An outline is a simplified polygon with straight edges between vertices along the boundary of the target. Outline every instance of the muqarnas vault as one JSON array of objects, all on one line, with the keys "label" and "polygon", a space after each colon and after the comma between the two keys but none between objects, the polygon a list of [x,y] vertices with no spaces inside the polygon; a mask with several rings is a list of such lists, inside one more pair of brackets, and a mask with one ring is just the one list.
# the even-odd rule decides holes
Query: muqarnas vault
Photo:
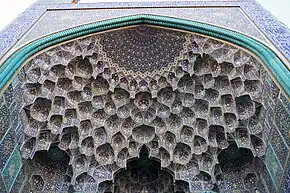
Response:
[{"label": "muqarnas vault", "polygon": [[[6,112],[17,110],[17,118],[1,116],[2,123],[15,119],[16,130],[4,132],[3,148],[10,148],[11,153],[3,157],[2,174],[4,191],[21,192],[52,192],[151,193],[228,192],[287,192],[287,173],[289,154],[287,137],[289,130],[289,104],[286,88],[274,82],[271,73],[271,68],[252,51],[244,47],[214,35],[204,34],[162,25],[139,22],[134,25],[129,25],[72,38],[47,46],[28,58],[21,64],[16,73],[17,83],[13,80],[7,89],[14,98],[9,103],[9,93],[5,90],[1,109],[7,108]],[[281,170],[275,163],[280,160],[286,166]],[[11,183],[8,178],[14,178]],[[278,138],[282,138],[283,145]]]}]

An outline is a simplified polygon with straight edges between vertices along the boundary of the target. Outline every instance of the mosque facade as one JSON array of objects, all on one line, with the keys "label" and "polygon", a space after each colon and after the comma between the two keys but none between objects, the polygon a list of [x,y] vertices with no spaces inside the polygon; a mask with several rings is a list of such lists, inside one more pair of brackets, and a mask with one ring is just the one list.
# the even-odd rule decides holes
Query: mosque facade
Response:
[{"label": "mosque facade", "polygon": [[0,192],[111,193],[290,193],[290,130],[290,63],[290,30],[254,0],[244,0],[136,2],[92,2],[64,0],[39,0],[8,25],[0,34],[0,188]]}]

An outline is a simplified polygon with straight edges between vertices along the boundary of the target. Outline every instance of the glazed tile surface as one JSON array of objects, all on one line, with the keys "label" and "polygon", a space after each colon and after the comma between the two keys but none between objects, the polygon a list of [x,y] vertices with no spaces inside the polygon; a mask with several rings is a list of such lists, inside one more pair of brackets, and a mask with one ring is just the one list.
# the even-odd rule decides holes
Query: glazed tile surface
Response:
[{"label": "glazed tile surface", "polygon": [[29,32],[21,39],[17,45],[22,45],[29,41],[41,36],[72,27],[82,25],[88,23],[110,19],[117,17],[138,14],[151,14],[182,18],[185,19],[203,22],[238,31],[256,38],[263,42],[267,43],[267,41],[259,31],[250,21],[240,10],[239,8],[231,7],[226,8],[178,8],[138,9],[137,8],[131,9],[105,9],[83,10],[76,10],[54,11],[48,11],[32,29],[31,32]]},{"label": "glazed tile surface", "polygon": [[[52,2],[39,1],[39,2],[29,8],[25,14],[15,20],[14,24],[9,25],[7,28],[2,31],[0,38],[2,43],[0,47],[0,56],[3,56],[5,52],[7,52],[10,47],[16,43],[20,38],[36,21],[48,8],[53,9],[73,9],[96,8],[103,8],[132,7],[136,8],[147,7],[168,7],[181,6],[179,7],[198,6],[241,6],[247,16],[248,14],[254,22],[270,39],[273,39],[273,43],[278,47],[289,60],[290,56],[289,49],[289,40],[290,36],[289,29],[278,22],[266,11],[256,3],[252,1],[198,1],[176,2],[146,2],[116,3],[112,3],[80,4],[69,4],[65,1],[63,1],[59,4],[51,4]],[[18,21],[19,25],[15,25]]]},{"label": "glazed tile surface", "polygon": [[[81,86],[89,63],[92,64],[98,56],[91,57],[88,64],[88,58],[73,57],[92,53],[92,40],[75,42],[72,47],[67,46],[71,53],[58,62],[61,53],[58,49],[50,51],[45,58],[34,58],[35,63],[50,60],[49,64],[59,62],[70,67],[76,65],[78,70],[73,72],[77,74],[73,79],[73,84],[76,89],[85,88],[82,97],[89,97],[82,101],[74,104],[74,98],[70,98],[71,106],[60,114],[50,114],[48,119],[50,123],[49,127],[29,121],[20,121],[24,117],[20,110],[24,107],[24,111],[29,112],[38,122],[45,117],[46,111],[37,107],[37,102],[45,100],[53,81],[60,92],[68,82],[63,78],[50,80],[51,74],[40,84],[42,95],[34,98],[34,104],[24,106],[23,102],[29,100],[30,95],[22,95],[27,85],[32,83],[39,74],[39,69],[33,65],[24,67],[14,79],[0,98],[0,167],[2,175],[0,179],[0,192],[28,192],[32,190],[36,192],[66,192],[72,190],[72,178],[75,180],[75,190],[87,192],[95,192],[98,183],[94,180],[99,178],[79,174],[77,169],[83,162],[87,163],[91,145],[95,138],[80,136],[77,131],[73,137],[67,129],[60,139],[64,146],[69,138],[71,142],[67,147],[75,150],[70,154],[72,162],[61,160],[68,155],[53,146],[48,151],[49,159],[41,160],[37,154],[29,163],[25,162],[22,168],[22,159],[18,150],[23,141],[32,143],[27,145],[34,147],[33,140],[38,142],[38,148],[47,149],[49,145],[41,143],[48,139],[57,144],[59,139],[53,134],[46,135],[48,130],[53,133],[58,127],[58,120],[62,118],[67,126],[75,124],[72,118],[76,116],[86,118],[90,105],[86,105],[90,100],[89,89]],[[262,41],[269,43],[261,33],[262,30],[289,60],[290,40],[289,29],[278,22],[267,12],[257,4],[251,1],[209,2],[158,2],[124,3],[72,4],[67,0],[56,1],[40,1],[31,7],[10,25],[0,33],[0,57],[20,39],[19,45],[41,35],[81,24],[128,14],[139,13],[146,13],[181,16],[186,19],[192,19],[225,27],[246,33]],[[248,168],[241,173],[238,167],[229,168],[222,167],[223,174],[218,182],[221,192],[241,192],[250,191],[257,187],[260,192],[276,192],[280,190],[289,193],[289,140],[290,103],[285,95],[274,82],[270,76],[261,68],[257,83],[261,85],[261,97],[255,98],[255,95],[250,95],[255,102],[255,111],[260,111],[260,116],[247,121],[239,121],[239,129],[231,136],[227,134],[228,139],[235,141],[241,146],[250,147],[251,151],[260,155],[264,154],[260,147],[268,146],[265,156],[260,157],[264,164],[254,159],[239,167]],[[192,74],[186,63],[175,63],[181,58],[189,59],[182,54],[189,51],[186,46],[190,39],[186,35],[175,48],[181,48],[182,52],[173,52],[168,59],[170,66],[160,65],[147,73],[143,73],[146,66],[131,62],[131,66],[141,73],[130,76],[130,80],[137,80],[137,87],[142,89],[133,92],[129,89],[118,90],[117,94],[129,94],[130,101],[129,106],[136,106],[145,120],[151,116],[167,116],[168,109],[174,109],[164,101],[154,101],[152,89],[155,84],[154,78],[148,81],[147,77],[156,73],[170,83],[172,90],[176,87],[174,81],[180,71],[171,67],[182,65],[183,73]],[[125,77],[133,72],[128,73],[128,68],[117,58],[126,54],[127,47],[119,46],[120,51],[116,54],[109,43],[100,38],[94,46],[99,45],[100,54],[105,54],[99,61],[104,61],[95,66],[102,75],[105,85],[110,84],[108,88],[90,82],[94,92],[103,92],[109,89],[108,94],[116,88],[114,81],[121,81],[121,76]],[[120,142],[126,134],[120,133],[106,133],[109,138],[113,140],[111,145],[102,144],[94,154],[96,160],[102,161],[113,152],[117,157],[111,158],[117,165],[105,168],[93,166],[96,173],[90,175],[104,176],[111,179],[111,175],[120,165],[129,164],[119,159],[126,155],[126,151],[117,151]],[[180,141],[173,131],[166,131],[164,146],[163,154],[154,155],[163,157],[163,166],[169,153],[169,160],[178,160],[185,164],[188,152],[180,150],[189,149],[194,155],[197,151],[197,144],[187,144]],[[224,135],[217,129],[214,133],[211,126],[210,132],[215,134],[217,144],[210,142],[210,146],[227,147],[223,155],[234,158],[238,152],[232,145],[223,143]],[[210,110],[208,124],[214,125],[224,123],[218,117],[227,107],[217,106],[209,99]],[[190,49],[196,49],[199,45],[205,54],[212,55],[219,63],[227,57],[219,58],[218,52],[214,53],[216,42],[211,42],[207,45],[194,39],[197,44],[193,43]],[[209,178],[206,173],[194,179],[190,186],[193,191],[212,187],[213,183],[207,183],[199,179]],[[252,92],[252,85],[244,81],[255,74],[247,65],[241,72],[238,66],[236,73],[240,76],[245,87]],[[136,126],[132,131],[132,140],[140,144],[145,143],[150,136],[150,126],[147,133],[140,132]],[[211,173],[206,170],[211,159],[218,159],[213,156],[204,156],[204,151],[200,159],[191,164],[193,168],[202,167],[204,171]],[[189,119],[184,119],[185,114],[181,113],[174,117],[169,115],[169,125],[177,126],[179,117],[187,124]],[[106,113],[110,113],[116,101],[111,93],[109,97],[105,98]],[[147,99],[164,105],[159,107],[152,105],[146,111],[142,110]],[[107,118],[103,130],[99,128],[97,135],[102,138],[110,121],[114,121]],[[112,76],[112,82],[103,77],[117,73],[108,73],[107,69],[116,69],[118,76]],[[126,116],[126,108],[115,108],[117,116]],[[54,28],[48,28],[48,20],[55,17],[60,17],[62,22],[53,19]],[[185,110],[190,103],[186,97],[179,99]],[[176,148],[171,151],[167,146],[166,140],[170,142],[172,137]],[[40,74],[55,73],[53,69],[40,69]],[[201,145],[206,137],[198,133],[200,139],[193,139]],[[158,144],[156,136],[149,145],[153,149]],[[190,85],[184,74],[180,81],[185,85]],[[23,36],[33,24],[35,35],[28,33]],[[150,42],[155,39],[146,38],[134,44],[140,46],[143,40]],[[111,184],[102,184],[103,191],[111,188]],[[150,97],[140,95],[140,92],[152,92]],[[243,115],[242,111],[233,113],[240,119]],[[190,136],[190,130],[183,129],[184,136]],[[63,96],[56,96],[54,101],[61,102]],[[132,117],[137,121],[139,116],[137,110]],[[199,57],[199,61],[210,61],[204,57]],[[180,186],[184,192],[190,188],[186,186]],[[131,89],[136,88],[135,81],[132,81]],[[180,97],[178,88],[173,94]],[[93,8],[93,10],[77,10],[81,8]],[[222,101],[232,101],[225,96]],[[159,93],[171,93],[161,89]],[[35,129],[41,129],[40,133],[34,133]],[[35,23],[40,16],[44,15],[38,23]],[[86,128],[84,119],[81,128]],[[114,39],[114,44],[118,45],[118,39]],[[195,122],[202,122],[202,118],[198,118]],[[199,6],[210,6],[206,8],[196,8]],[[130,7],[135,9],[127,10],[123,7]],[[160,7],[157,9],[148,9],[148,7]],[[211,7],[213,6],[226,6],[223,8]],[[107,7],[120,9],[101,9]],[[74,167],[65,168],[64,166],[73,165]],[[62,18],[60,9],[64,9]],[[199,71],[194,71],[202,74],[204,69]],[[135,60],[131,55],[128,60]],[[78,156],[82,151],[85,156]],[[163,8],[178,6],[180,8]],[[67,52],[63,46],[60,50]],[[184,36],[177,33],[173,36]],[[143,33],[142,28],[137,34]],[[169,165],[170,170],[176,169]],[[246,136],[246,131],[252,134]],[[32,141],[30,135],[35,135]],[[255,164],[255,169],[249,166]],[[77,96],[76,92],[70,96]],[[171,45],[175,42],[166,42]],[[150,59],[146,60],[150,65]],[[93,78],[100,76],[95,74]],[[201,94],[196,91],[195,95]],[[204,99],[194,99],[199,101]],[[235,22],[239,19],[240,23]],[[261,121],[256,122],[257,118]],[[263,131],[259,132],[262,127]]]},{"label": "glazed tile surface", "polygon": [[[219,149],[224,150],[229,147],[228,139],[231,138],[240,147],[248,148],[255,157],[262,157],[265,152],[267,138],[260,123],[265,117],[261,116],[264,112],[261,95],[263,90],[264,70],[262,64],[249,54],[237,48],[206,37],[144,25],[108,32],[69,42],[38,55],[24,66],[23,92],[25,104],[22,110],[22,122],[24,126],[25,140],[21,149],[24,159],[33,158],[36,152],[49,149],[53,143],[59,141],[58,146],[63,151],[71,152],[70,161],[72,168],[71,184],[76,189],[76,182],[80,175],[85,172],[98,183],[113,179],[114,173],[120,169],[125,168],[128,160],[138,157],[140,148],[145,144],[150,150],[150,156],[160,160],[162,167],[172,171],[181,180],[188,181],[191,192],[201,189],[212,189],[216,180],[213,168],[217,167],[215,159],[220,153]],[[257,175],[247,165],[244,173],[247,174],[244,179],[247,190],[256,187]],[[246,189],[236,178],[231,184],[237,189]],[[202,181],[203,177],[198,177],[200,170],[209,177],[207,181]],[[181,165],[178,170],[174,165]],[[97,165],[93,166],[96,160]]]}]

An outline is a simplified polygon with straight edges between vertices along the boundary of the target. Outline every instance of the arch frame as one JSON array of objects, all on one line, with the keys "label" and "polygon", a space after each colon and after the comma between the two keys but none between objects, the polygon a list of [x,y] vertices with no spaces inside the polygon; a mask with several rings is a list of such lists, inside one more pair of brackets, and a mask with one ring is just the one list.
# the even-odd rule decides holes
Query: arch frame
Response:
[{"label": "arch frame", "polygon": [[3,91],[9,82],[19,69],[28,59],[42,50],[51,46],[70,40],[91,34],[108,30],[141,24],[145,24],[177,29],[197,33],[203,35],[209,36],[226,41],[233,44],[241,47],[249,51],[258,57],[276,80],[278,84],[287,95],[290,96],[290,72],[289,67],[287,67],[271,49],[254,39],[240,33],[207,24],[194,21],[163,16],[147,14],[138,14],[111,19],[88,24],[61,31],[38,39],[22,47],[16,51],[0,65],[0,93]]}]

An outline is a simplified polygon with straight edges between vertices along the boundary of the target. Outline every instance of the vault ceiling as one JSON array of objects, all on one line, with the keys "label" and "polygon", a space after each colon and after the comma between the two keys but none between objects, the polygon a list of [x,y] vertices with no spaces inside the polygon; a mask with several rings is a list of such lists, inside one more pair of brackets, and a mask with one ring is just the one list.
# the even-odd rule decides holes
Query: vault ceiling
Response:
[{"label": "vault ceiling", "polygon": [[187,181],[191,185],[203,172],[210,176],[202,186],[212,188],[219,170],[218,154],[234,141],[238,146],[249,149],[254,156],[260,157],[264,155],[266,138],[263,134],[263,129],[260,123],[263,119],[263,107],[261,103],[263,68],[259,61],[247,52],[220,41],[194,34],[142,25],[129,28],[112,31],[68,42],[47,50],[35,57],[24,66],[24,86],[25,104],[22,112],[25,129],[26,139],[21,149],[25,159],[33,158],[36,151],[47,150],[54,144],[68,153],[73,172],[71,182],[75,185],[76,177],[86,172],[98,183],[108,180],[113,180],[115,172],[121,168],[125,168],[128,160],[138,157],[140,148],[145,145],[149,150],[149,156],[160,160],[162,167],[171,170],[176,180]]}]

